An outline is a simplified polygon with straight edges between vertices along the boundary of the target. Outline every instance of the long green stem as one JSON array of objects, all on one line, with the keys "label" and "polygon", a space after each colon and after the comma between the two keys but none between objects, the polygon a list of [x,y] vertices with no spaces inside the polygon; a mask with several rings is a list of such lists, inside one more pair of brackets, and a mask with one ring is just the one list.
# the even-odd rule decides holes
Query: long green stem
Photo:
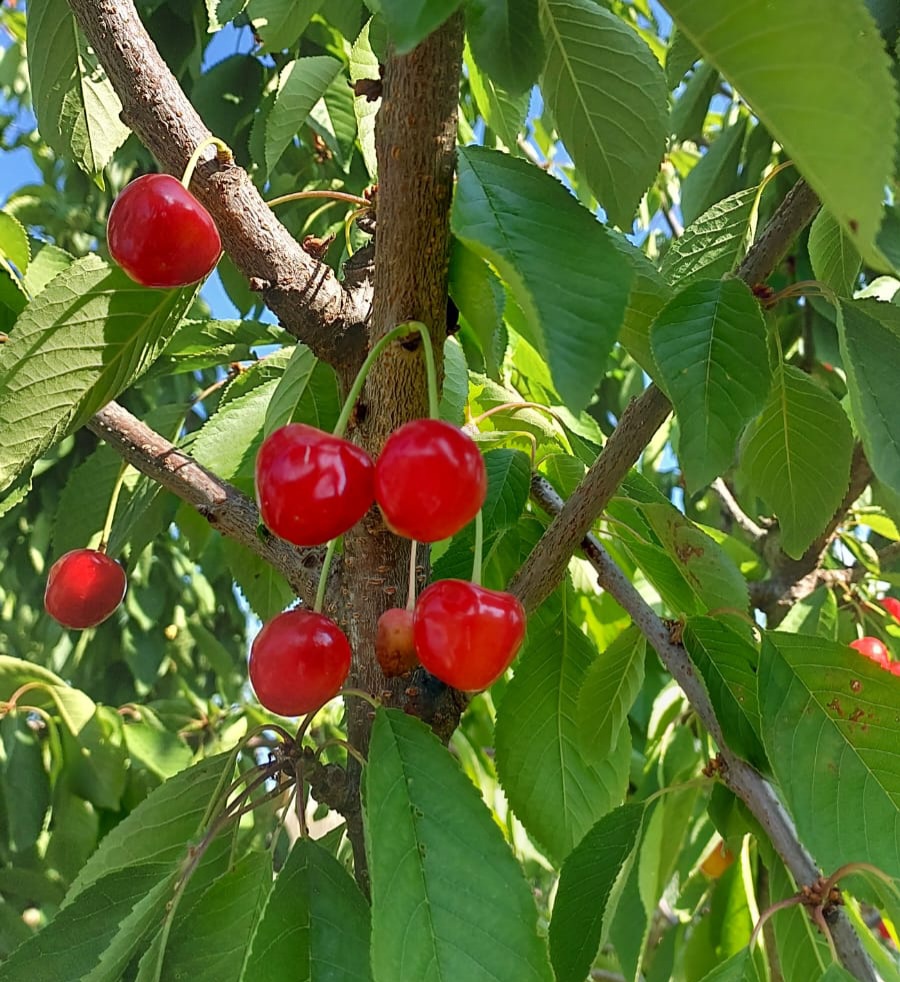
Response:
[{"label": "long green stem", "polygon": [[208,137],[199,143],[188,162],[181,180],[182,185],[188,190],[191,179],[201,156],[203,152],[208,146],[213,145],[217,146],[217,155],[220,160],[231,161],[233,157],[231,150],[223,141],[216,137]]},{"label": "long green stem", "polygon": [[371,366],[388,344],[399,338],[406,337],[416,333],[421,335],[426,354],[426,368],[429,380],[429,402],[434,411],[434,418],[437,418],[436,408],[437,404],[436,399],[432,400],[432,393],[436,391],[436,376],[429,332],[422,322],[409,321],[398,325],[382,337],[372,348],[363,363],[349,391],[333,434],[342,438],[346,430],[350,417],[364,385]]},{"label": "long green stem", "polygon": [[98,546],[98,551],[105,554],[106,552],[118,502],[125,480],[130,465],[124,464],[120,469],[110,500],[100,542]]},{"label": "long green stem", "polygon": [[471,580],[474,585],[481,585],[482,569],[483,537],[483,518],[482,511],[480,508],[475,518],[475,538],[473,568]]},{"label": "long green stem", "polygon": [[325,189],[312,189],[303,191],[289,193],[272,199],[265,203],[271,208],[287,202],[309,199],[327,199],[355,204],[364,209],[370,209],[371,203],[367,199],[350,193]]},{"label": "long green stem", "polygon": [[328,544],[322,566],[313,609],[315,613],[321,613],[324,602],[327,586],[328,577],[334,554],[337,546],[338,538],[334,538]]}]

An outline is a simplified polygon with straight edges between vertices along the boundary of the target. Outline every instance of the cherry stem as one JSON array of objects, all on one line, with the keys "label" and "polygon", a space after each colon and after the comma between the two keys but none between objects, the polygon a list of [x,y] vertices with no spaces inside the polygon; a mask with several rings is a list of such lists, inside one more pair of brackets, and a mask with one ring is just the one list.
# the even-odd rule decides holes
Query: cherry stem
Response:
[{"label": "cherry stem", "polygon": [[313,189],[289,193],[272,199],[266,202],[271,209],[281,204],[299,200],[324,198],[336,201],[341,201],[357,205],[363,211],[371,209],[371,202],[364,198],[350,193],[325,189]]},{"label": "cherry stem", "polygon": [[897,890],[894,880],[880,868],[865,862],[851,862],[840,867],[832,873],[825,883],[822,889],[822,895],[826,903],[831,891],[841,878],[856,873],[868,873],[880,879],[893,889],[896,894]]},{"label": "cherry stem", "polygon": [[366,759],[352,744],[345,740],[340,738],[330,738],[320,745],[315,752],[314,756],[317,761],[320,759],[322,754],[327,748],[337,746],[343,747],[350,755],[354,757],[361,766],[365,767],[367,763]]},{"label": "cherry stem", "polygon": [[100,553],[106,554],[108,544],[119,499],[130,465],[126,463],[120,469],[111,496],[100,541],[97,548]]},{"label": "cherry stem", "polygon": [[368,207],[363,207],[356,210],[348,214],[345,220],[344,225],[345,240],[348,256],[352,256],[354,253],[351,240],[351,230],[353,222],[371,209]]},{"label": "cherry stem", "polygon": [[217,158],[222,162],[229,162],[233,161],[233,155],[229,147],[219,138],[210,136],[199,143],[189,160],[182,177],[181,182],[185,189],[189,189],[190,182],[202,154],[208,146],[213,145],[217,146]]},{"label": "cherry stem", "polygon": [[360,698],[369,704],[376,710],[381,708],[381,702],[369,693],[360,689],[349,687],[342,688],[339,694],[343,696],[354,696]]},{"label": "cherry stem", "polygon": [[406,605],[406,609],[411,612],[414,610],[416,598],[416,558],[417,544],[416,540],[411,540],[409,568],[409,573],[408,592]]},{"label": "cherry stem", "polygon": [[481,586],[482,570],[483,536],[483,518],[482,509],[479,510],[475,517],[475,536],[473,568],[471,582],[477,586]]},{"label": "cherry stem", "polygon": [[771,906],[761,913],[752,933],[748,943],[748,947],[751,952],[762,929],[766,921],[777,911],[791,907],[801,903],[802,899],[801,895],[795,895],[778,902]]},{"label": "cherry stem", "polygon": [[329,573],[333,558],[337,545],[339,536],[329,541],[324,557],[319,579],[313,610],[316,613],[321,613],[325,598]]},{"label": "cherry stem", "polygon": [[[429,372],[429,400],[431,405],[433,392],[436,388],[436,373],[435,373],[429,333],[425,325],[420,322],[410,321],[396,326],[374,344],[359,370],[346,398],[339,418],[333,432],[335,436],[343,437],[351,415],[364,385],[371,366],[388,344],[399,338],[404,338],[416,333],[421,334],[426,354],[426,367]],[[437,404],[435,397],[433,418],[437,418],[436,408]]]},{"label": "cherry stem", "polygon": [[467,425],[470,427],[476,428],[481,422],[502,411],[509,410],[530,409],[542,412],[547,415],[562,428],[564,426],[563,422],[553,410],[546,406],[536,403],[528,401],[523,401],[519,402],[508,402],[490,408],[470,420]]}]

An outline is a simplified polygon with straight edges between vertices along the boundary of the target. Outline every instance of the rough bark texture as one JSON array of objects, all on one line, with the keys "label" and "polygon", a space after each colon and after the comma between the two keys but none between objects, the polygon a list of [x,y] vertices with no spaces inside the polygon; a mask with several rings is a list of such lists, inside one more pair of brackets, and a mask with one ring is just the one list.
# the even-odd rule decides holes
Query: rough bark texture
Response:
[{"label": "rough bark texture", "polygon": [[218,531],[234,539],[268,562],[285,577],[298,596],[310,605],[314,601],[323,550],[301,549],[273,536],[261,537],[258,532],[260,519],[257,506],[237,489],[202,467],[188,455],[147,426],[117,403],[111,402],[94,416],[87,427],[108,443],[132,466],[195,508]]},{"label": "rough bark texture", "polygon": [[[226,252],[290,333],[307,343],[320,358],[338,367],[356,361],[366,342],[362,325],[369,311],[371,292],[369,284],[357,282],[353,290],[345,290],[331,269],[305,252],[268,208],[246,172],[235,164],[218,165],[215,148],[211,146],[191,181],[191,190],[214,217]],[[71,9],[99,57],[123,106],[122,117],[168,173],[181,176],[194,149],[210,134],[158,52],[132,5],[114,0],[70,0]]]},{"label": "rough bark texture", "polygon": [[[426,324],[432,334],[434,354],[439,367],[446,330],[449,219],[455,158],[459,80],[462,51],[462,18],[456,15],[410,54],[389,57],[384,71],[382,104],[377,119],[376,140],[379,174],[375,260],[375,297],[369,336],[373,342],[402,321],[417,320]],[[406,599],[409,542],[395,537],[384,527],[378,509],[372,509],[362,522],[345,535],[343,593],[348,634],[354,653],[351,683],[380,697],[385,704],[406,706],[448,737],[459,719],[458,697],[443,685],[418,673],[414,678],[385,679],[374,656],[376,620],[387,607],[402,606]],[[419,343],[392,345],[375,364],[359,404],[352,436],[375,457],[392,431],[409,420],[428,415],[425,363]],[[371,707],[359,700],[348,701],[348,729],[351,742],[363,753],[367,751],[371,721]],[[365,868],[361,841],[353,842],[358,872]]]}]

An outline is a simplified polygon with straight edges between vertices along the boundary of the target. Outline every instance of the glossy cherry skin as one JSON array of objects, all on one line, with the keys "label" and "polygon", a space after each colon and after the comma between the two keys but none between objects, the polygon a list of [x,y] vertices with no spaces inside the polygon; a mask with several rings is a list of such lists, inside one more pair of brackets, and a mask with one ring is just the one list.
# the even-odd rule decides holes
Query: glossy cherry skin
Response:
[{"label": "glossy cherry skin", "polygon": [[894,620],[900,622],[900,600],[892,597],[885,597],[880,602],[881,605]]},{"label": "glossy cherry skin", "polygon": [[877,638],[869,636],[865,636],[850,643],[850,647],[854,649],[877,664],[884,669],[891,670],[891,662],[889,653],[887,648],[882,641]]},{"label": "glossy cherry skin", "polygon": [[176,178],[165,174],[150,174],[138,178],[126,186],[113,203],[107,222],[107,241],[111,257],[137,283],[150,287],[175,288],[198,282],[209,274],[216,265],[222,250],[219,233],[208,211]]},{"label": "glossy cherry skin", "polygon": [[383,612],[377,623],[375,644],[376,656],[385,676],[392,677],[402,675],[411,670],[419,663],[415,648],[413,626],[413,612],[403,608],[392,608]]},{"label": "glossy cherry skin", "polygon": [[256,495],[263,521],[268,528],[282,539],[303,546],[320,545],[341,534],[358,522],[374,502],[374,465],[365,451],[348,441],[304,424],[291,423],[271,433],[263,443],[257,456],[255,474]]},{"label": "glossy cherry skin", "polygon": [[66,628],[83,629],[95,626],[107,619],[121,603],[126,589],[126,575],[124,569],[107,555],[96,550],[84,548],[68,552],[55,562],[50,569],[44,596],[44,605],[48,614]]},{"label": "glossy cherry skin", "polygon": [[249,676],[258,700],[266,709],[284,716],[298,716],[318,709],[338,693],[347,677],[351,662],[351,648],[345,635],[332,620],[321,614],[301,609],[295,609],[280,614],[264,625],[252,644],[249,661]]},{"label": "glossy cherry skin", "polygon": [[461,580],[448,579],[438,581],[427,587],[419,597],[414,614],[414,641],[420,662],[433,675],[455,688],[466,691],[479,691],[488,687],[502,675],[514,658],[524,638],[526,626],[525,612],[519,600],[511,594],[492,590]]},{"label": "glossy cherry skin", "polygon": [[473,519],[483,504],[487,493],[487,476],[482,456],[472,439],[456,426],[439,420],[419,419],[405,424],[390,435],[376,463],[375,496],[387,525],[395,534],[423,542],[433,542],[452,536]]}]

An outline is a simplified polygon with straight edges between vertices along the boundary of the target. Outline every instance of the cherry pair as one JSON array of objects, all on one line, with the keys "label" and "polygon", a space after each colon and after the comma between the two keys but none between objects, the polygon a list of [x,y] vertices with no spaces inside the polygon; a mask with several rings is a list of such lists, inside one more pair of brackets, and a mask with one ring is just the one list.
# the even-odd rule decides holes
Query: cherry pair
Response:
[{"label": "cherry pair", "polygon": [[487,482],[483,459],[474,442],[458,428],[441,420],[415,419],[391,433],[375,465],[365,451],[346,440],[302,423],[286,424],[267,437],[258,453],[255,474],[257,499],[264,524],[279,537],[300,546],[320,545],[349,530],[377,500],[387,525],[395,534],[423,542],[433,542],[453,535],[474,518],[486,498]]},{"label": "cherry pair", "polygon": [[467,581],[447,579],[434,582],[422,592],[413,611],[397,608],[386,611],[379,620],[375,652],[386,675],[398,675],[413,668],[417,659],[430,673],[449,685],[464,691],[482,691],[495,682],[511,664],[524,638],[526,621],[524,609],[518,599],[510,593],[495,591]]}]

